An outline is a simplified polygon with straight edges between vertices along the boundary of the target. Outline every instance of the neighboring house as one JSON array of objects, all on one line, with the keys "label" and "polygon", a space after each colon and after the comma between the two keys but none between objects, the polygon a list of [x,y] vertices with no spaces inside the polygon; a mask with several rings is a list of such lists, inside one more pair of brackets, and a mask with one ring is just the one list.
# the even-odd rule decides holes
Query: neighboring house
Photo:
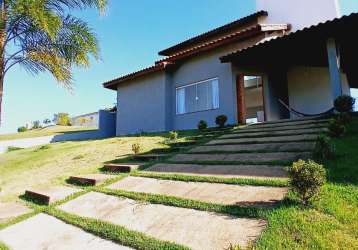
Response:
[{"label": "neighboring house", "polygon": [[298,1],[276,0],[257,0],[257,8],[264,10],[205,33],[159,52],[164,58],[150,67],[104,83],[104,87],[117,91],[117,116],[116,135],[122,135],[131,133],[191,129],[196,127],[200,120],[206,120],[210,126],[214,126],[215,117],[222,114],[227,115],[229,124],[245,123],[249,121],[268,121],[294,117],[282,103],[286,104],[300,112],[310,114],[319,114],[331,109],[335,98],[340,95],[350,93],[350,89],[358,86],[358,72],[354,67],[358,54],[356,28],[358,24],[358,14],[353,14],[347,17],[340,17],[337,0],[302,0]]},{"label": "neighboring house", "polygon": [[91,127],[98,127],[99,123],[99,112],[92,112],[94,113],[85,114],[73,117],[71,117],[71,122],[72,126],[76,126]]}]

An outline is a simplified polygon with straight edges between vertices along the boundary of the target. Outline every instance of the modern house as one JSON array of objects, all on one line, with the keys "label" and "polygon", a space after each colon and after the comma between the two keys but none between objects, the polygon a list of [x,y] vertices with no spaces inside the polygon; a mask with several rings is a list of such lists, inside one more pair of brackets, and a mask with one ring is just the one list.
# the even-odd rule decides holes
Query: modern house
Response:
[{"label": "modern house", "polygon": [[358,55],[356,29],[358,22],[358,14],[340,17],[339,6],[336,0],[302,0],[298,1],[276,0],[256,0],[258,12],[192,38],[159,52],[163,59],[158,61],[152,66],[104,83],[104,87],[118,92],[117,105],[118,109],[116,131],[117,135],[146,132],[191,129],[196,127],[200,120],[206,120],[210,126],[214,126],[215,117],[224,114],[228,117],[228,123],[233,124],[255,121],[269,121],[295,117],[288,107],[303,113],[312,115],[326,112],[332,108],[334,99],[343,94],[350,94],[350,88],[358,87],[358,72],[353,65]]}]

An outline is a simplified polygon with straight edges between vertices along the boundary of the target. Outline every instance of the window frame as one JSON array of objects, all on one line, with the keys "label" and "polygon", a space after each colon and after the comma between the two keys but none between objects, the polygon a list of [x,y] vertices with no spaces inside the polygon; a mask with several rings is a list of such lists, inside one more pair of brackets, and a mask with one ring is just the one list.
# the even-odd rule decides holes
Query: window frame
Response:
[{"label": "window frame", "polygon": [[[219,77],[214,77],[208,79],[195,82],[188,84],[179,86],[175,88],[176,109],[175,112],[177,116],[179,116],[196,113],[209,111],[216,110],[220,109],[220,84]],[[182,113],[178,113],[178,90],[188,88],[186,87],[196,86],[200,84],[211,82],[215,81],[215,79],[218,83],[218,105],[216,108],[212,108],[201,110],[188,112]]]}]

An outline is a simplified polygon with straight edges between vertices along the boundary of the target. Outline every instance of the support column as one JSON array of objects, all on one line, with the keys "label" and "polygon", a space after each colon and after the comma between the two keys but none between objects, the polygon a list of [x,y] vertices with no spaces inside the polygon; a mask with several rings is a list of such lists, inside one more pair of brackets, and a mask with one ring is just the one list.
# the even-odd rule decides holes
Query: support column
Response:
[{"label": "support column", "polygon": [[327,41],[327,50],[329,67],[330,75],[330,81],[332,93],[333,100],[342,95],[342,84],[340,66],[340,60],[339,53],[336,42],[334,38],[329,38]]},{"label": "support column", "polygon": [[238,123],[241,124],[246,124],[246,112],[245,95],[244,76],[245,75],[241,74],[237,76],[236,82],[237,100],[237,111]]}]

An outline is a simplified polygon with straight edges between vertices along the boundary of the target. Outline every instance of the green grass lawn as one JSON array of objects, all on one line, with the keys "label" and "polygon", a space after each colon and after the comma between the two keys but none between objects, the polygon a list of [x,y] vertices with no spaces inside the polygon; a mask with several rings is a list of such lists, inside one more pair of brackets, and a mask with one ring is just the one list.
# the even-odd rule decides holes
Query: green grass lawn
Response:
[{"label": "green grass lawn", "polygon": [[93,130],[98,129],[94,127],[81,127],[61,126],[53,126],[49,127],[31,130],[21,133],[8,134],[4,134],[0,135],[0,141],[11,140],[29,138],[39,137],[43,136],[58,135],[68,133],[81,132]]},{"label": "green grass lawn", "polygon": [[156,148],[165,147],[162,143],[166,138],[162,135],[149,135],[140,137],[127,137],[88,141],[55,143],[48,146],[31,148],[0,154],[0,185],[1,189],[0,194],[0,201],[10,201],[16,199],[18,195],[23,193],[26,188],[37,187],[44,187],[64,183],[65,179],[70,175],[77,174],[83,174],[97,172],[98,168],[102,167],[104,162],[116,160],[125,160],[132,152],[131,148],[133,143],[140,142],[143,152]]}]

